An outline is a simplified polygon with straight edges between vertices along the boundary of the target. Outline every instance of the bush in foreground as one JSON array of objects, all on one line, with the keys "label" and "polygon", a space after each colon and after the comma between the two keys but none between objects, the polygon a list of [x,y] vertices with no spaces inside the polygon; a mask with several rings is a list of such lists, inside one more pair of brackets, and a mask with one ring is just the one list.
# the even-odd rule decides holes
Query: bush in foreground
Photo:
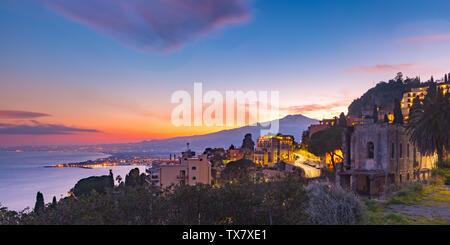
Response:
[{"label": "bush in foreground", "polygon": [[298,176],[291,175],[285,178],[266,182],[262,181],[252,181],[246,178],[227,183],[218,188],[207,185],[199,184],[195,186],[176,186],[163,189],[157,187],[146,185],[129,186],[125,185],[106,189],[104,193],[98,192],[94,189],[88,194],[61,199],[55,204],[48,204],[39,212],[10,212],[4,208],[0,209],[0,224],[51,225],[210,225],[224,224],[229,225],[292,225],[315,224],[331,225],[338,224],[362,224],[363,214],[362,204],[354,194],[348,193],[336,186],[330,187],[325,184],[310,184],[306,189]]},{"label": "bush in foreground", "polygon": [[343,190],[340,186],[334,185],[331,187],[324,183],[313,183],[306,188],[309,192],[309,204],[307,210],[309,217],[309,224],[328,225],[352,225],[361,224],[364,219],[364,207],[359,198],[353,193]]},{"label": "bush in foreground", "polygon": [[419,183],[414,183],[409,186],[402,189],[396,193],[392,196],[388,198],[388,202],[390,203],[397,204],[402,204],[411,205],[423,199],[423,197],[427,194],[429,190],[423,185]]}]

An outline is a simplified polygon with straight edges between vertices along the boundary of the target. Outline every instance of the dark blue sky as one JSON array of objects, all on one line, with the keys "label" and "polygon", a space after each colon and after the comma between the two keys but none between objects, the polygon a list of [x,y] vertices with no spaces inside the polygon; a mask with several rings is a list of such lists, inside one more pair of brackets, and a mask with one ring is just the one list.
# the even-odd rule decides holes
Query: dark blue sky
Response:
[{"label": "dark blue sky", "polygon": [[[380,80],[388,80],[401,70],[408,76],[427,78],[433,74],[437,79],[450,70],[450,0],[316,0],[305,1],[271,0],[189,1],[169,0],[164,1],[122,0],[65,1],[49,0],[1,0],[0,5],[0,81],[2,88],[0,92],[0,110],[24,110],[52,114],[45,123],[59,123],[117,133],[132,132],[137,135],[161,137],[173,131],[158,134],[149,129],[168,123],[165,115],[171,109],[170,96],[176,90],[192,90],[193,82],[203,82],[206,90],[280,90],[282,107],[302,106],[299,112],[315,118],[329,117],[345,110],[349,103]],[[139,130],[129,129],[129,121],[134,122]],[[310,109],[319,105],[326,109]],[[105,120],[95,119],[100,114]]]}]

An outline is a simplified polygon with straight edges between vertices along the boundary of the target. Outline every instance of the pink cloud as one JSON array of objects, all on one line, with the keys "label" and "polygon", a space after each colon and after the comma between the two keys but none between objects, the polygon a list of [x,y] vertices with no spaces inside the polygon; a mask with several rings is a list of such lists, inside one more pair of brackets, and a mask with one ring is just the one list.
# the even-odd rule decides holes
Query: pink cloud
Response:
[{"label": "pink cloud", "polygon": [[417,63],[410,63],[406,64],[385,64],[381,65],[365,66],[357,66],[346,69],[344,72],[349,73],[372,73],[383,72],[400,71],[414,67],[418,65]]},{"label": "pink cloud", "polygon": [[92,0],[88,1],[72,0],[40,0],[50,9],[71,20],[85,25],[102,34],[114,39],[127,46],[145,51],[153,50],[162,51],[169,51],[183,47],[185,44],[195,40],[230,23],[241,23],[249,19],[250,15],[249,8],[249,0],[125,0]]},{"label": "pink cloud", "polygon": [[311,104],[296,106],[294,106],[282,108],[282,110],[286,111],[290,113],[298,114],[302,114],[310,112],[320,111],[325,110],[329,110],[340,107],[347,106],[348,104],[349,103],[343,101],[341,102],[337,102],[329,104],[321,105],[323,104]]},{"label": "pink cloud", "polygon": [[399,43],[410,44],[418,44],[427,42],[443,40],[447,40],[450,39],[450,34],[441,34],[437,35],[433,35],[425,36],[415,37],[404,39],[399,40]]}]

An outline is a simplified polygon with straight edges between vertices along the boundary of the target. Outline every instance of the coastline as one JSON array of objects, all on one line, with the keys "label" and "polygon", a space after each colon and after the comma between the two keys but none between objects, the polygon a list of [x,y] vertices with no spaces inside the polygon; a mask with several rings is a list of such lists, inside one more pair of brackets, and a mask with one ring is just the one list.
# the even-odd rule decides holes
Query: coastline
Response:
[{"label": "coastline", "polygon": [[110,156],[103,153],[57,152],[23,152],[19,153],[13,152],[0,152],[0,203],[9,209],[19,211],[27,207],[33,208],[37,191],[43,192],[46,203],[50,201],[54,196],[58,199],[66,197],[68,192],[80,179],[92,176],[99,176],[108,174],[111,168],[115,176],[120,175],[124,177],[132,168],[139,168],[145,170],[143,166],[106,166],[99,168],[44,168],[51,163],[64,163],[94,161]]}]

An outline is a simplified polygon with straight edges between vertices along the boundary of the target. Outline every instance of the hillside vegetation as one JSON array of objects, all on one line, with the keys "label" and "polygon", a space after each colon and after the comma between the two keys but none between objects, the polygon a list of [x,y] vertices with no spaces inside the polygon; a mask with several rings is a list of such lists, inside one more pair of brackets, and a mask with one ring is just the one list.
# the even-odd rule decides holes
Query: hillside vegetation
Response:
[{"label": "hillside vegetation", "polygon": [[367,110],[372,110],[375,105],[389,111],[393,111],[396,99],[398,101],[402,100],[403,93],[408,91],[412,88],[423,86],[427,86],[427,84],[434,80],[432,79],[424,83],[421,83],[420,78],[408,78],[404,79],[402,73],[398,73],[396,77],[388,82],[381,81],[374,87],[370,89],[359,98],[352,102],[348,109],[348,113],[350,117],[361,117],[362,111]]}]

